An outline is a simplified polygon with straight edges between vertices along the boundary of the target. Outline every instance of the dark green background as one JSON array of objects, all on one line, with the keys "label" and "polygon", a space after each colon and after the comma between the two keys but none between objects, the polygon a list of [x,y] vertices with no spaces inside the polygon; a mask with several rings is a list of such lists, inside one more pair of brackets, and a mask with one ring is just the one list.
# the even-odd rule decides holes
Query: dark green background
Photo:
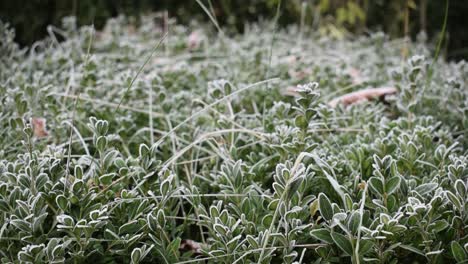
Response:
[{"label": "dark green background", "polygon": [[[80,25],[94,23],[97,28],[102,27],[107,19],[122,14],[135,16],[152,11],[168,11],[171,17],[176,17],[180,23],[185,23],[194,18],[202,20],[208,20],[207,16],[195,0],[0,0],[0,19],[9,23],[16,29],[16,41],[22,45],[29,45],[47,35],[46,28],[48,24],[60,25],[63,16],[75,15]],[[333,17],[337,8],[344,5],[348,2],[352,2],[363,7],[367,18],[360,23],[350,24],[342,24],[341,26],[352,32],[359,33],[381,29],[394,37],[404,36],[403,16],[407,0],[327,0],[331,3],[329,9],[320,11],[322,17]],[[241,31],[246,22],[255,21],[261,18],[271,19],[275,16],[278,0],[211,0],[218,21],[223,25]],[[448,40],[445,47],[447,58],[468,58],[468,52],[468,0],[450,0],[450,4],[447,31]],[[422,29],[420,6],[424,1],[427,5],[426,18],[426,29],[430,38],[435,38],[442,28],[445,9],[445,0],[413,0],[417,7],[409,10],[410,32],[413,37]],[[281,7],[280,25],[299,23],[302,2],[307,2],[309,7],[307,10],[306,23],[312,24],[314,11],[312,7],[324,0],[283,0]],[[208,0],[201,1],[208,6]]]}]

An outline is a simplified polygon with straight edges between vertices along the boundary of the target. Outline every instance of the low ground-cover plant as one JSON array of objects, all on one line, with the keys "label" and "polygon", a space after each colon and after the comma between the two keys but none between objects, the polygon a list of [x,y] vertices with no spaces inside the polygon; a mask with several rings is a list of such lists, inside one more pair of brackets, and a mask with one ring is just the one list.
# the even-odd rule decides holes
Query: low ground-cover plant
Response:
[{"label": "low ground-cover plant", "polygon": [[[100,263],[332,263],[463,262],[467,260],[468,240],[465,230],[468,222],[467,190],[468,68],[466,62],[450,63],[433,59],[423,40],[409,44],[379,34],[343,41],[316,37],[313,32],[294,27],[275,33],[271,28],[253,25],[242,35],[227,37],[196,26],[189,28],[171,25],[168,37],[149,19],[139,28],[133,28],[120,18],[109,22],[104,32],[95,33],[90,27],[76,28],[73,19],[66,20],[60,33],[66,40],[58,43],[54,35],[25,51],[13,44],[13,31],[1,24],[0,63],[0,256],[2,263],[80,263],[91,260]],[[349,92],[375,87],[395,87],[398,91],[382,98],[348,105],[327,103]],[[412,57],[402,58],[402,47],[409,48]]]}]

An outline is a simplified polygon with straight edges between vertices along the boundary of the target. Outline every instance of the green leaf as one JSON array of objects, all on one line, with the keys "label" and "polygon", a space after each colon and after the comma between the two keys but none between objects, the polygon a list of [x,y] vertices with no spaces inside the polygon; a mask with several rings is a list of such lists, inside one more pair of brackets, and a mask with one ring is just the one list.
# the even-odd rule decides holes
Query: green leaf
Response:
[{"label": "green leaf", "polygon": [[120,157],[119,157],[115,159],[113,163],[114,163],[114,164],[117,168],[121,168],[126,167],[127,164],[126,164],[125,160]]},{"label": "green leaf", "polygon": [[259,245],[256,239],[251,235],[247,235],[246,238],[246,239],[250,245],[254,248],[258,248],[259,246]]},{"label": "green leaf", "polygon": [[353,208],[353,203],[352,199],[349,194],[345,194],[344,196],[345,200],[346,211],[347,210],[351,211]]},{"label": "green leaf", "polygon": [[107,143],[108,145],[107,138],[105,136],[101,136],[97,138],[96,143],[96,148],[100,151],[104,151],[106,149]]},{"label": "green leaf", "polygon": [[285,188],[279,183],[278,182],[274,182],[272,185],[273,189],[278,196],[281,196],[284,192]]},{"label": "green leaf", "polygon": [[63,214],[61,215],[59,215],[56,217],[58,222],[64,225],[64,227],[72,227],[76,224],[75,223],[74,219],[71,216]]},{"label": "green leaf", "polygon": [[119,228],[119,234],[133,234],[140,229],[140,225],[139,225],[137,220],[133,220],[123,225]]},{"label": "green leaf", "polygon": [[432,232],[437,233],[444,230],[445,229],[449,226],[449,223],[445,220],[438,220],[428,226],[428,231]]},{"label": "green leaf", "polygon": [[106,239],[113,239],[119,241],[117,240],[121,240],[121,239],[116,233],[109,229],[107,229],[104,231],[104,235]]},{"label": "green leaf", "polygon": [[395,177],[393,177],[387,181],[385,186],[385,190],[387,194],[388,195],[389,195],[396,191],[399,187],[401,180],[401,178],[397,176]]},{"label": "green leaf", "polygon": [[38,175],[36,179],[36,188],[39,190],[41,190],[48,181],[49,179],[47,175],[48,174],[42,173]]},{"label": "green leaf", "polygon": [[109,173],[105,174],[99,177],[99,182],[104,185],[110,185],[112,182],[112,180],[115,175],[114,173]]},{"label": "green leaf", "polygon": [[374,244],[375,243],[369,240],[365,240],[361,239],[359,243],[359,252],[361,255],[365,255],[367,253],[373,248]]},{"label": "green leaf", "polygon": [[30,223],[26,222],[25,220],[19,219],[15,219],[10,221],[11,224],[22,231],[26,232],[30,232],[31,230]]},{"label": "green leaf", "polygon": [[295,121],[295,125],[300,128],[303,129],[307,129],[308,125],[308,123],[306,117],[304,115],[300,115],[296,117]]},{"label": "green leaf", "polygon": [[52,238],[47,245],[46,250],[47,254],[50,256],[54,256],[54,253],[60,250],[61,249],[61,245],[58,245],[60,240],[57,238]]},{"label": "green leaf", "polygon": [[318,198],[319,202],[319,206],[320,212],[323,218],[326,220],[330,221],[333,217],[333,211],[331,203],[327,196],[323,193],[320,193]]},{"label": "green leaf", "polygon": [[465,251],[461,245],[456,241],[452,241],[451,244],[451,251],[453,256],[457,262],[461,262],[467,259],[467,255]]},{"label": "green leaf", "polygon": [[158,231],[158,224],[157,219],[153,214],[153,213],[147,215],[147,220],[148,226],[154,233],[157,229]]},{"label": "green leaf", "polygon": [[223,236],[227,236],[226,235],[228,231],[228,228],[221,224],[214,224],[213,227],[215,231]]},{"label": "green leaf", "polygon": [[455,186],[456,192],[459,197],[465,197],[466,195],[466,187],[465,183],[461,180],[460,179],[455,182]]},{"label": "green leaf", "polygon": [[160,191],[162,195],[166,195],[170,189],[171,187],[171,182],[172,178],[168,178],[166,179],[162,182],[160,187]]},{"label": "green leaf", "polygon": [[292,180],[289,185],[288,195],[288,199],[291,199],[296,192],[298,190],[304,179],[304,177],[303,176],[299,176]]},{"label": "green leaf", "polygon": [[419,255],[424,256],[425,256],[424,252],[414,247],[413,246],[400,244],[399,247],[400,247],[404,249],[408,250]]},{"label": "green leaf", "polygon": [[449,200],[451,201],[455,208],[456,208],[461,211],[462,210],[462,206],[460,200],[456,195],[449,191],[446,192],[446,193]]},{"label": "green leaf", "polygon": [[398,209],[397,205],[397,201],[395,197],[395,195],[389,195],[387,198],[387,209],[391,212],[392,212]]},{"label": "green leaf", "polygon": [[370,187],[372,191],[380,196],[383,196],[384,192],[384,188],[383,183],[381,179],[376,177],[371,177],[368,182]]},{"label": "green leaf", "polygon": [[416,190],[415,191],[419,193],[422,197],[423,196],[435,190],[438,186],[438,184],[436,183],[428,183],[420,185],[414,189]]},{"label": "green leaf", "polygon": [[63,195],[58,195],[56,198],[56,202],[58,206],[62,211],[66,211],[68,209],[68,205],[69,203],[67,198]]},{"label": "green leaf", "polygon": [[73,184],[71,190],[72,188],[72,192],[76,194],[77,193],[78,193],[83,190],[84,186],[84,182],[81,180],[76,180]]},{"label": "green leaf", "polygon": [[351,256],[353,255],[353,247],[350,241],[343,235],[339,233],[333,232],[332,234],[331,232],[331,236],[336,245],[347,254]]},{"label": "green leaf", "polygon": [[166,217],[164,211],[165,210],[159,209],[161,210],[158,210],[156,218],[157,218],[158,225],[162,228],[164,228],[166,224]]},{"label": "green leaf", "polygon": [[22,251],[18,253],[18,259],[24,263],[33,263],[34,259],[33,257],[25,252]]},{"label": "green leaf", "polygon": [[175,254],[178,254],[181,242],[181,238],[179,237],[178,237],[170,243],[167,247],[167,250],[170,252],[175,252]]},{"label": "green leaf", "polygon": [[150,148],[145,144],[141,144],[139,148],[139,155],[140,157],[147,156],[150,152]]},{"label": "green leaf", "polygon": [[349,218],[347,225],[348,225],[348,229],[354,234],[355,234],[359,231],[358,230],[360,223],[361,219],[361,215],[359,211],[354,211]]},{"label": "green leaf", "polygon": [[310,235],[317,239],[328,243],[332,243],[334,242],[331,236],[331,231],[328,229],[323,228],[319,229],[311,230]]},{"label": "green leaf", "polygon": [[0,200],[0,211],[5,212],[9,212],[10,210],[10,208],[7,202],[1,199]]},{"label": "green leaf", "polygon": [[75,178],[80,179],[82,179],[83,175],[83,170],[81,166],[77,165],[74,169],[74,174]]},{"label": "green leaf", "polygon": [[140,261],[141,254],[141,250],[140,248],[136,248],[132,251],[131,256],[131,263],[134,264],[139,263]]}]

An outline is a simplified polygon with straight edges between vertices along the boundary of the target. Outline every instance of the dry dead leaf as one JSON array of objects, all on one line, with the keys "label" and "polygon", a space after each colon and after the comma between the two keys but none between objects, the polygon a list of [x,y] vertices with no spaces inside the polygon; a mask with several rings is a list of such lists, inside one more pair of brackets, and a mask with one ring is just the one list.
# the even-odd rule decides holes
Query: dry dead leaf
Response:
[{"label": "dry dead leaf", "polygon": [[179,250],[184,251],[190,251],[195,254],[198,255],[202,253],[201,250],[202,244],[193,240],[187,239],[183,239],[180,244]]},{"label": "dry dead leaf", "polygon": [[296,89],[298,87],[294,86],[288,86],[290,87],[285,88],[287,89],[281,90],[281,94],[283,95],[290,96],[299,96],[299,94]]},{"label": "dry dead leaf", "polygon": [[342,104],[346,106],[377,98],[382,98],[388,95],[396,94],[399,91],[393,87],[384,87],[380,88],[374,88],[366,89],[350,93],[344,95],[334,99],[327,103],[331,106],[335,108],[338,104]]},{"label": "dry dead leaf", "polygon": [[33,127],[34,136],[38,138],[43,138],[48,136],[49,135],[46,129],[46,119],[44,118],[31,118],[31,123]]},{"label": "dry dead leaf", "polygon": [[362,75],[361,77],[361,72],[357,69],[352,67],[352,68],[349,69],[349,74],[351,77],[353,85],[354,84],[358,84],[363,82]]},{"label": "dry dead leaf", "polygon": [[309,70],[296,71],[292,69],[288,71],[289,76],[293,78],[302,79],[306,77],[308,76],[306,75],[309,75],[311,71]]},{"label": "dry dead leaf", "polygon": [[280,58],[280,62],[287,64],[290,66],[295,65],[298,61],[298,57],[294,55],[289,55],[291,56],[287,56]]},{"label": "dry dead leaf", "polygon": [[357,185],[357,186],[360,190],[364,190],[366,186],[366,182],[364,181],[360,181],[362,182]]},{"label": "dry dead leaf", "polygon": [[202,33],[201,32],[197,30],[190,33],[187,40],[187,46],[189,50],[194,50],[199,48],[203,39]]}]

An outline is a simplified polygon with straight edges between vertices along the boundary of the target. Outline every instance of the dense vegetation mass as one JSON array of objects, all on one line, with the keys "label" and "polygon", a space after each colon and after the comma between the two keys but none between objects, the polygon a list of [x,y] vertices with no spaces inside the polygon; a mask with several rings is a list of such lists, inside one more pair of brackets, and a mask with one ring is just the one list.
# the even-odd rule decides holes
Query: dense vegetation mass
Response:
[{"label": "dense vegetation mass", "polygon": [[[150,12],[161,12],[160,24],[164,23],[164,12],[172,19],[177,19],[178,23],[189,24],[194,18],[203,20],[207,22],[211,20],[207,13],[214,17],[219,24],[228,28],[242,31],[245,25],[253,22],[278,16],[279,25],[297,24],[301,23],[312,27],[316,30],[342,34],[346,32],[357,33],[367,32],[371,30],[382,30],[393,37],[410,36],[414,38],[418,33],[423,31],[427,33],[430,39],[437,38],[438,34],[443,30],[447,37],[444,47],[444,54],[451,59],[467,59],[468,33],[466,29],[468,25],[466,17],[468,6],[464,0],[396,0],[390,1],[378,0],[251,0],[242,2],[231,0],[81,0],[18,0],[16,1],[0,1],[0,20],[8,21],[15,30],[16,34],[15,40],[22,45],[30,45],[34,42],[49,35],[49,25],[59,26],[63,17],[70,16],[76,16],[79,25],[95,24],[96,28],[101,29],[109,18],[124,14],[133,19],[138,21],[141,16]],[[446,12],[448,6],[446,32],[442,29]],[[278,5],[280,11],[278,15]]]},{"label": "dense vegetation mass", "polygon": [[[468,66],[466,62],[450,63],[433,59],[434,51],[425,46],[423,37],[414,43],[388,39],[384,34],[339,41],[318,36],[304,28],[292,27],[277,32],[267,25],[248,27],[245,34],[231,37],[198,27],[172,26],[166,39],[158,46],[164,32],[148,19],[138,28],[125,24],[122,19],[111,20],[102,32],[94,33],[90,27],[77,28],[73,19],[68,19],[59,33],[66,39],[60,43],[53,37],[37,43],[28,51],[19,49],[13,41],[13,32],[4,25],[0,25],[0,93],[0,256],[2,263],[130,263],[347,263],[409,263],[450,263],[467,261],[468,181]],[[349,92],[377,87],[395,87],[398,92],[374,100],[331,106],[328,102]]]}]

